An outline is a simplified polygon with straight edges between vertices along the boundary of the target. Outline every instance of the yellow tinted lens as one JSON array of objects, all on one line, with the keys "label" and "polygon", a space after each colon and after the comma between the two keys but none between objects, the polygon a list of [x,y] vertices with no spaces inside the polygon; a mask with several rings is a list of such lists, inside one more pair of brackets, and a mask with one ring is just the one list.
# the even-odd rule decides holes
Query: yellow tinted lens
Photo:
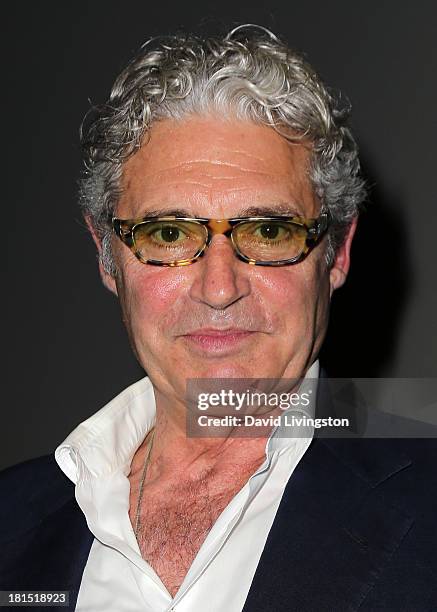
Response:
[{"label": "yellow tinted lens", "polygon": [[266,220],[268,219],[244,222],[236,226],[233,233],[236,246],[244,256],[257,261],[278,261],[292,259],[300,255],[304,251],[307,232],[306,228],[295,223],[278,220]]},{"label": "yellow tinted lens", "polygon": [[167,220],[162,220],[158,221],[149,221],[143,222],[135,226],[133,232],[134,243],[136,250],[140,255],[143,260],[153,260],[167,263],[187,260],[195,256],[198,251],[203,247],[207,236],[207,231],[201,224],[191,221]]}]

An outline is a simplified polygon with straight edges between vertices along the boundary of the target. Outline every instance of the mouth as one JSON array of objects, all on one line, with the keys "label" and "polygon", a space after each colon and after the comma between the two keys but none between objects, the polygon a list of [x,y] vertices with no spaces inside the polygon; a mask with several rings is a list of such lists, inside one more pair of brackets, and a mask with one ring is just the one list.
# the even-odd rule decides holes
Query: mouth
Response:
[{"label": "mouth", "polygon": [[248,330],[235,328],[228,329],[202,328],[180,336],[194,349],[203,353],[210,353],[220,355],[239,348],[250,338],[254,336],[256,332]]}]

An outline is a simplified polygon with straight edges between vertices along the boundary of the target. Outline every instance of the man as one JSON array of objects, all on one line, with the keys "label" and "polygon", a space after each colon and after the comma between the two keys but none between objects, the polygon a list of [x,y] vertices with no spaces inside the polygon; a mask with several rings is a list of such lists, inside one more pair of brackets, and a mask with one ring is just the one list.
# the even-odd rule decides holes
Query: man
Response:
[{"label": "man", "polygon": [[429,440],[315,440],[311,427],[281,438],[282,426],[270,428],[268,436],[187,436],[187,421],[196,417],[186,390],[192,380],[274,380],[299,393],[319,375],[318,354],[327,328],[330,298],[346,279],[359,207],[365,195],[355,144],[341,109],[310,66],[266,29],[241,26],[222,39],[172,37],[147,43],[115,81],[108,103],[95,109],[82,131],[87,172],[81,181],[81,201],[87,223],[98,249],[101,277],[106,287],[118,297],[133,350],[147,375],[76,429],[56,450],[56,458],[43,458],[5,472],[2,487],[13,494],[4,519],[2,589],[69,591],[69,609],[81,610],[213,611],[432,609],[435,600],[435,537],[432,533],[436,485],[432,473],[435,445]]}]

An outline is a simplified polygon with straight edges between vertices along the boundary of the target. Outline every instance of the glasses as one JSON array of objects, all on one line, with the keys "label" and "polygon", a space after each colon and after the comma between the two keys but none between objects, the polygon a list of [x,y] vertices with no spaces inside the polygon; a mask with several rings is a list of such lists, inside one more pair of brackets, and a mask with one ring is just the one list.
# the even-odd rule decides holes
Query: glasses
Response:
[{"label": "glasses", "polygon": [[297,263],[303,260],[320,240],[328,228],[330,220],[328,211],[321,211],[320,217],[310,219],[298,216],[277,216],[222,219],[194,218],[174,216],[148,217],[136,219],[124,220],[112,217],[111,221],[114,232],[142,263],[163,266],[182,266],[192,264],[204,254],[215,234],[222,234],[229,237],[237,257],[248,264],[264,266],[283,266]]}]

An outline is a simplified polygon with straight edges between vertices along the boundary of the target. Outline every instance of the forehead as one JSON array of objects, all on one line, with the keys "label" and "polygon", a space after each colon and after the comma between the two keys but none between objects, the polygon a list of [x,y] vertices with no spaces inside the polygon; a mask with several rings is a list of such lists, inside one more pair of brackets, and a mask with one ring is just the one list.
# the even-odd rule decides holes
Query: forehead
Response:
[{"label": "forehead", "polygon": [[291,212],[309,216],[316,213],[316,201],[309,179],[310,148],[301,144],[290,144],[272,128],[244,121],[234,120],[225,121],[209,117],[192,117],[181,121],[165,120],[154,124],[142,148],[124,164],[122,179],[122,193],[117,210],[118,216],[134,218],[150,211],[156,211],[160,214],[174,209],[183,210],[194,216],[225,217],[237,216],[246,208],[261,206],[275,206],[279,213]]}]

